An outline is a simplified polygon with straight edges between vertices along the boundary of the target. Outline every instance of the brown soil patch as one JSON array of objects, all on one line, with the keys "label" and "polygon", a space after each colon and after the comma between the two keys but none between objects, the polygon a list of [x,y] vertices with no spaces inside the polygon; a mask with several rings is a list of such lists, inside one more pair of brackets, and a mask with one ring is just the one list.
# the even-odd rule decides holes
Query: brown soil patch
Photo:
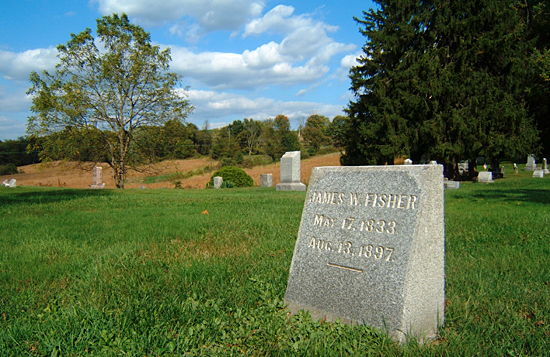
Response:
[{"label": "brown soil patch", "polygon": [[[13,178],[17,180],[17,186],[54,186],[74,188],[88,188],[92,183],[92,172],[93,164],[89,163],[61,162],[44,163],[18,167],[23,173],[12,175],[0,176],[0,181]],[[157,176],[202,169],[209,166],[215,169],[218,162],[205,158],[199,159],[177,160],[168,160],[157,164],[146,166],[137,171],[129,171],[128,178],[125,188],[139,188],[143,186],[147,188],[174,188],[174,184],[170,182],[160,182],[147,184],[140,181],[147,176]],[[308,185],[312,168],[320,166],[339,166],[340,153],[334,153],[302,160],[301,167],[302,182]],[[259,166],[245,170],[253,179],[256,186],[260,186],[260,174],[272,173],[274,186],[280,182],[280,162],[271,165]],[[205,188],[206,184],[210,179],[211,172],[203,175],[195,176],[181,180],[181,187],[186,188]],[[107,188],[115,188],[112,169],[104,162],[98,166],[103,166],[103,181]]]}]

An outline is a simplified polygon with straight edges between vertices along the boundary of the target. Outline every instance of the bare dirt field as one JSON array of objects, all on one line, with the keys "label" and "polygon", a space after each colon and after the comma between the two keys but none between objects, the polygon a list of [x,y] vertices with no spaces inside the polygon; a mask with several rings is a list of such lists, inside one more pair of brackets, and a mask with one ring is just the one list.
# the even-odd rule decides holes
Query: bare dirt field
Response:
[{"label": "bare dirt field", "polygon": [[[44,163],[18,167],[23,173],[12,175],[0,176],[0,181],[15,178],[18,186],[53,186],[75,188],[88,188],[92,183],[92,172],[93,164],[89,163],[61,162]],[[148,188],[174,188],[174,183],[168,181],[151,183],[144,183],[147,176],[155,176],[168,175],[176,173],[183,173],[194,170],[199,170],[209,166],[215,168],[218,163],[206,158],[199,159],[177,160],[170,160],[140,168],[140,172],[136,171],[130,171],[127,176],[126,188],[140,188],[144,186]],[[312,167],[325,166],[339,166],[340,153],[334,153],[302,160],[301,165],[301,172],[302,182],[308,184]],[[255,185],[260,186],[260,174],[273,173],[273,185],[280,183],[280,163],[275,163],[270,165],[260,166],[245,170],[254,180]],[[206,184],[210,179],[212,172],[180,180],[182,188],[205,188]],[[106,163],[98,165],[103,167],[103,181],[107,188],[115,188],[112,169]]]}]

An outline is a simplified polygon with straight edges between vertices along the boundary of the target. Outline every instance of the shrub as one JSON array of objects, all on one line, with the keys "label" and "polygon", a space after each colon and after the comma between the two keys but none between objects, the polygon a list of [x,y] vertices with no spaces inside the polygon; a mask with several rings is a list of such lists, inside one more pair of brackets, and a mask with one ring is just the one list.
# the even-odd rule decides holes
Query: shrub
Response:
[{"label": "shrub", "polygon": [[252,187],[254,184],[252,177],[247,174],[244,170],[231,166],[224,166],[219,170],[213,173],[211,177],[211,180],[207,183],[207,187],[213,187],[213,178],[217,176],[221,176],[224,182],[227,181],[231,182],[235,187]]},{"label": "shrub", "polygon": [[16,165],[12,163],[9,163],[5,165],[0,165],[0,175],[6,175],[17,174],[18,172],[17,167]]}]

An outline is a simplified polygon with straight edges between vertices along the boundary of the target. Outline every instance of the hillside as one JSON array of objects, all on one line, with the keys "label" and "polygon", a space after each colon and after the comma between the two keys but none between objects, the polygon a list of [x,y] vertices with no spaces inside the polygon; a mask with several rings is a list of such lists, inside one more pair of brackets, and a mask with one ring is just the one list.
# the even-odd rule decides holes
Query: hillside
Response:
[{"label": "hillside", "polygon": [[[92,183],[92,171],[93,165],[88,163],[62,162],[53,162],[42,164],[36,164],[18,167],[23,173],[12,175],[0,176],[0,181],[15,178],[18,186],[54,186],[76,188],[88,188]],[[174,188],[174,184],[169,181],[146,183],[145,178],[152,176],[166,176],[177,173],[184,173],[195,170],[200,170],[210,166],[215,168],[218,162],[203,158],[198,159],[178,160],[170,160],[140,168],[140,172],[130,170],[125,188],[140,188],[144,186],[148,188]],[[339,166],[340,153],[335,153],[302,160],[301,169],[302,182],[307,184],[313,167],[322,166]],[[272,173],[274,186],[280,182],[280,162],[264,166],[259,166],[245,170],[254,180],[255,185],[260,186],[260,174]],[[182,188],[204,188],[211,176],[211,172],[180,180]],[[112,176],[112,170],[106,163],[101,165],[103,169],[103,180],[107,188],[116,188]]]}]

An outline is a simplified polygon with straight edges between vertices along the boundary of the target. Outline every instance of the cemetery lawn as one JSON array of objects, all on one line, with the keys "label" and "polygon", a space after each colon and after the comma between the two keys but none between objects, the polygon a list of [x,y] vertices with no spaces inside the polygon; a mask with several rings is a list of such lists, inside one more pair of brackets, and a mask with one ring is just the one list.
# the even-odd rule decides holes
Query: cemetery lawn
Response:
[{"label": "cemetery lawn", "polygon": [[510,174],[492,184],[462,183],[460,189],[445,191],[446,247],[446,319],[438,338],[422,346],[413,341],[403,346],[393,342],[383,333],[367,327],[312,321],[306,313],[290,317],[283,300],[306,192],[276,192],[274,188],[259,188],[208,190],[83,190],[60,188],[0,187],[0,356],[118,355],[143,356],[210,356],[215,355],[278,356],[541,356],[550,354],[550,179],[535,179],[529,174]]}]

